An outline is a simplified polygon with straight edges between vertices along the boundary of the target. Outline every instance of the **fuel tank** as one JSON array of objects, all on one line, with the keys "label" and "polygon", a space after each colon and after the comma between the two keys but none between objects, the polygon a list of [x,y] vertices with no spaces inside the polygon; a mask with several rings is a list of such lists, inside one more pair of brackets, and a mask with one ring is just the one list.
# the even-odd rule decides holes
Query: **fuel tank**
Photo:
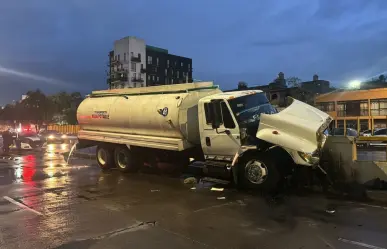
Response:
[{"label": "fuel tank", "polygon": [[92,92],[79,106],[77,112],[77,117],[81,130],[89,131],[110,132],[114,133],[158,137],[183,139],[193,144],[200,144],[200,138],[198,118],[198,103],[201,98],[221,92],[218,87],[213,85],[213,82],[203,82],[199,83],[191,83],[130,89],[120,89]]}]

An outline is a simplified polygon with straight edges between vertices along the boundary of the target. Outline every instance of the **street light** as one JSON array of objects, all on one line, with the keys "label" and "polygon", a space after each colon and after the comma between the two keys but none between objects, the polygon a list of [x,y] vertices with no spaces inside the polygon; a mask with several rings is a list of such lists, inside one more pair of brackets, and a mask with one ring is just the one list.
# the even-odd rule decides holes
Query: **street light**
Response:
[{"label": "street light", "polygon": [[362,81],[356,80],[352,80],[354,81],[350,81],[349,84],[349,88],[353,89],[357,89],[360,88],[361,82]]}]

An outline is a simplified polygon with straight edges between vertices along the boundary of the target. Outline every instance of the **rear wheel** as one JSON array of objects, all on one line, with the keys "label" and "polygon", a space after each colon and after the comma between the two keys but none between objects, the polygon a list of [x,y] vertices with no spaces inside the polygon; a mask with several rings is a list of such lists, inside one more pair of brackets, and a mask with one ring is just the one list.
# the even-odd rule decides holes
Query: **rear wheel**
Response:
[{"label": "rear wheel", "polygon": [[242,187],[250,189],[258,189],[262,190],[266,192],[273,192],[277,190],[281,177],[280,172],[278,166],[274,160],[270,158],[263,155],[257,155],[255,156],[249,156],[244,159],[239,166],[239,180],[242,185]]},{"label": "rear wheel", "polygon": [[110,169],[115,166],[114,165],[113,151],[111,147],[110,149],[110,146],[104,145],[102,146],[98,146],[96,152],[96,156],[97,162],[100,167],[102,170],[106,170]]},{"label": "rear wheel", "polygon": [[120,171],[127,172],[134,172],[138,171],[138,170],[141,165],[137,162],[133,156],[133,154],[127,147],[123,146],[117,146],[114,150],[114,160],[115,164]]}]

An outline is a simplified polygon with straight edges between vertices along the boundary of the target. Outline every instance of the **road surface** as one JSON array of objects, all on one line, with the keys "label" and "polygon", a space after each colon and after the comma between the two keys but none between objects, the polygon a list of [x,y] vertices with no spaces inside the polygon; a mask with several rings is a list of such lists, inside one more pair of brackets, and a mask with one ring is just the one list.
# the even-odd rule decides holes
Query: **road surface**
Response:
[{"label": "road surface", "polygon": [[[142,173],[135,175],[124,175],[114,170],[109,172],[101,172],[92,160],[72,159],[67,165],[60,153],[69,150],[68,145],[48,146],[46,151],[25,152],[20,156],[0,158],[0,248],[91,248],[95,249],[116,248],[256,248],[314,248],[387,248],[387,209],[379,206],[371,206],[367,204],[328,200],[317,196],[285,196],[283,202],[273,203],[257,195],[237,191],[231,188],[226,188],[222,191],[211,191],[211,184],[184,185],[182,179],[165,175],[155,175]],[[328,205],[333,205],[334,214],[326,211]]]}]

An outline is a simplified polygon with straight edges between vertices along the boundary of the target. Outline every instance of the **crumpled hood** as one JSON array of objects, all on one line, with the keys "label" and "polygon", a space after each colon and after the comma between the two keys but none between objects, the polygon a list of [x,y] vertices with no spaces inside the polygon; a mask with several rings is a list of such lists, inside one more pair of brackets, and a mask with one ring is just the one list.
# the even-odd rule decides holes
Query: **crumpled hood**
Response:
[{"label": "crumpled hood", "polygon": [[306,153],[314,153],[319,147],[321,142],[319,138],[332,120],[330,116],[314,107],[292,98],[288,98],[293,101],[287,108],[276,114],[261,114],[259,127],[256,136],[260,139],[282,147]]}]

